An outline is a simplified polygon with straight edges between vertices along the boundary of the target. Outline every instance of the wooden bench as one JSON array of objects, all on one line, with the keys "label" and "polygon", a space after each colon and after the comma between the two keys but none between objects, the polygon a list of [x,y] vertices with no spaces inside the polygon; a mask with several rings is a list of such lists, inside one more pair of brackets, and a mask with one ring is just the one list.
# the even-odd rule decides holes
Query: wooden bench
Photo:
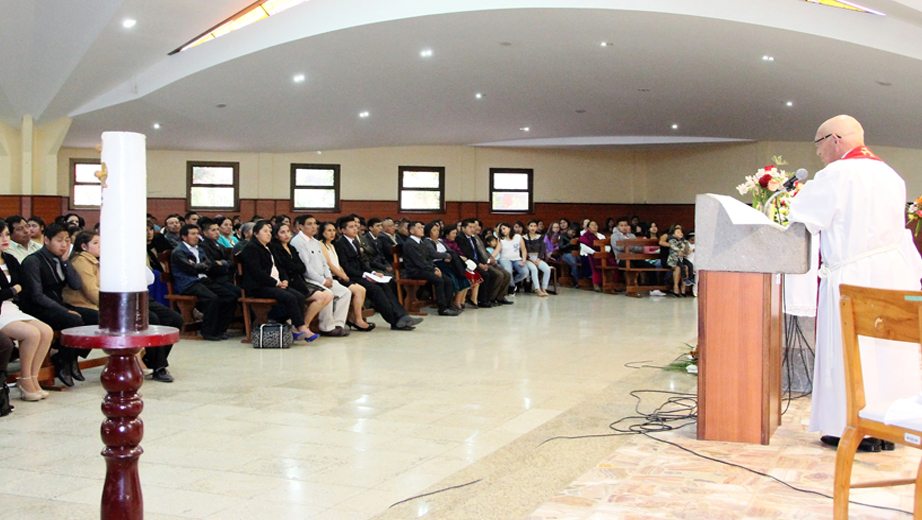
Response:
[{"label": "wooden bench", "polygon": [[[55,385],[55,371],[51,358],[50,350],[46,355],[41,367],[36,377],[42,388],[54,391],[65,391],[66,387]],[[108,356],[103,356],[90,359],[86,359],[78,362],[78,367],[82,370],[105,365],[108,360]],[[15,372],[10,371],[7,376],[6,383],[10,384],[15,383],[20,374],[19,370]],[[60,335],[60,331],[53,331],[52,348],[59,344]]]},{"label": "wooden bench", "polygon": [[246,292],[242,287],[242,266],[237,257],[232,257],[236,267],[235,284],[241,288],[241,296],[238,301],[241,303],[244,323],[244,329],[245,335],[241,343],[251,343],[251,336],[253,328],[262,324],[268,323],[268,314],[278,302],[274,299],[246,297]]},{"label": "wooden bench", "polygon": [[614,260],[613,252],[610,250],[606,251],[606,247],[610,248],[610,239],[594,240],[593,245],[599,249],[592,257],[600,263],[597,267],[601,271],[602,277],[602,291],[614,293],[620,289],[619,284],[615,280],[615,276],[617,272],[618,268],[617,264]]},{"label": "wooden bench", "polygon": [[171,256],[172,250],[169,250],[158,253],[158,258],[163,266],[163,270],[161,273],[161,281],[166,284],[167,290],[166,299],[170,302],[170,306],[182,315],[184,325],[180,333],[180,339],[201,339],[197,333],[201,328],[201,322],[196,320],[193,312],[198,302],[198,298],[194,296],[182,295],[175,292],[173,276],[171,270]]},{"label": "wooden bench", "polygon": [[668,267],[656,267],[648,261],[660,259],[660,255],[656,253],[631,253],[631,247],[638,247],[659,246],[659,240],[648,238],[636,238],[618,241],[617,245],[625,248],[625,252],[618,255],[619,260],[626,261],[624,268],[618,268],[624,271],[626,296],[640,297],[642,293],[654,290],[666,291],[670,289],[668,285],[656,283],[652,284],[640,285],[639,278],[642,273],[668,273],[674,270]]},{"label": "wooden bench", "polygon": [[403,262],[402,257],[402,245],[399,244],[392,246],[391,250],[393,257],[393,264],[394,275],[398,290],[398,299],[408,314],[419,316],[427,316],[428,314],[420,310],[431,304],[433,300],[420,300],[417,295],[420,288],[428,284],[427,280],[418,280],[403,278],[402,275]]}]

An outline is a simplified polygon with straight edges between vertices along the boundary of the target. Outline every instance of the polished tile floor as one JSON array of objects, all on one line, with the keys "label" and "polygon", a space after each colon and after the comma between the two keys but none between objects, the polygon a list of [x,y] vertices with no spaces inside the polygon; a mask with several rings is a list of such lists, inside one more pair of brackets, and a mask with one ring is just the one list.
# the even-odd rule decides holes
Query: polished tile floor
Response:
[{"label": "polished tile floor", "polygon": [[[469,310],[457,318],[431,316],[411,334],[381,329],[343,339],[327,338],[288,350],[255,350],[235,339],[217,343],[181,341],[171,354],[173,385],[147,381],[143,387],[145,432],[140,468],[147,519],[362,519],[397,514],[402,508],[389,506],[418,494],[479,477],[482,482],[461,491],[473,493],[464,503],[450,508],[458,518],[522,518],[612,451],[622,439],[539,445],[548,435],[604,432],[609,421],[634,406],[625,391],[640,384],[693,388],[693,377],[625,368],[626,361],[669,362],[697,335],[695,299],[631,298],[564,289],[561,295],[548,298],[520,295],[515,305],[491,310]],[[86,372],[88,382],[38,403],[17,402],[14,414],[0,420],[0,516],[4,519],[66,518],[70,520],[97,518],[105,469],[99,437],[101,387],[98,368]],[[431,503],[414,501],[413,518],[427,513]],[[432,519],[452,514],[432,502]]]},{"label": "polished tile floor", "polygon": [[[796,519],[807,520],[832,518],[832,499],[789,489],[765,477],[697,457],[671,445],[664,444],[645,436],[635,436],[529,515],[525,520],[618,520],[647,518],[668,519]],[[694,425],[672,432],[652,435],[713,458],[741,465],[773,476],[793,486],[831,496],[834,478],[835,450],[821,446],[817,434],[807,432],[810,401],[803,399],[794,401],[768,446],[696,440]],[[858,453],[853,470],[853,482],[915,477],[922,451],[898,446],[894,452]],[[912,512],[913,486],[851,490],[851,501]],[[911,514],[853,504],[849,508],[849,518],[864,520],[910,518]]]}]

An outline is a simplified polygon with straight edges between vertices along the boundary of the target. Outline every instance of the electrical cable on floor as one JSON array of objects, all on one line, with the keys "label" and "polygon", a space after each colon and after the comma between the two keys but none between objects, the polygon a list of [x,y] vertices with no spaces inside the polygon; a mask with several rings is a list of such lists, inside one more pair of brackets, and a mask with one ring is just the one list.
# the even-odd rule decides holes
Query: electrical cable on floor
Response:
[{"label": "electrical cable on floor", "polygon": [[[673,442],[655,437],[650,434],[676,430],[695,423],[697,419],[697,394],[691,394],[660,390],[634,390],[629,394],[638,400],[635,406],[636,415],[628,416],[613,422],[608,427],[617,433],[574,436],[556,436],[543,441],[539,446],[554,440],[567,439],[577,439],[631,435],[643,435],[658,442],[670,445],[703,459],[741,469],[773,480],[793,490],[833,500],[832,496],[816,491],[796,487],[771,475],[734,463],[707,456]],[[668,394],[673,395],[648,415],[640,411],[641,393],[655,393]],[[863,503],[850,500],[849,503],[862,506],[912,515],[912,513],[900,509]],[[618,427],[619,424],[629,420],[643,420],[638,424],[632,424],[626,428]],[[684,423],[676,426],[668,424],[680,420],[688,420]]]},{"label": "electrical cable on floor", "polygon": [[[810,352],[811,356],[815,356],[815,352],[807,340],[797,315],[786,315],[786,334],[783,352],[782,370],[786,371],[787,379],[787,388],[782,390],[782,394],[787,394],[785,407],[781,415],[786,413],[792,400],[802,398],[812,394],[813,381],[811,375],[809,363],[806,358],[806,351]],[[797,396],[793,395],[794,364],[798,361],[796,353],[799,353],[799,360],[808,383],[808,390]]]},{"label": "electrical cable on floor", "polygon": [[[752,473],[775,481],[793,490],[830,499],[835,497],[816,491],[807,489],[799,488],[781,480],[774,476],[741,465],[704,455],[673,442],[657,438],[647,433],[642,433],[647,437],[662,443],[667,444],[703,459],[741,469]],[[912,515],[912,512],[890,507],[863,503],[850,500],[849,503],[851,504]]]},{"label": "electrical cable on floor", "polygon": [[479,479],[463,484],[447,487],[434,491],[410,497],[403,500],[397,502],[388,507],[388,509],[392,508],[396,506],[410,501],[444,492],[447,491],[461,488],[475,484],[483,480],[482,479]]}]

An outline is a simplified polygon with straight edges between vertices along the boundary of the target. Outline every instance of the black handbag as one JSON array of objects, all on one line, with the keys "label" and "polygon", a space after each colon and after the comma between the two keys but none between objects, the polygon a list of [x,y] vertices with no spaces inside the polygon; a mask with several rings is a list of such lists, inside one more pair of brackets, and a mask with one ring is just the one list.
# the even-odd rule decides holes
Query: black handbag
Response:
[{"label": "black handbag", "polygon": [[251,340],[253,347],[266,349],[271,348],[277,348],[285,349],[290,348],[293,342],[293,338],[290,325],[284,324],[262,324],[257,329],[253,330]]}]

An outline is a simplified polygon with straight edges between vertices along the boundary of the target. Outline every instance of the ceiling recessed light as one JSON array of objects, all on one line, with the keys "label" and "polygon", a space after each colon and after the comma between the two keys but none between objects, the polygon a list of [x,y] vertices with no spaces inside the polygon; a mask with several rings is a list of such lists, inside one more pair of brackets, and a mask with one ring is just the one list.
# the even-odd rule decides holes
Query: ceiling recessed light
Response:
[{"label": "ceiling recessed light", "polygon": [[362,118],[366,118],[370,116],[370,114],[368,111],[364,111],[359,113],[359,117]]},{"label": "ceiling recessed light", "polygon": [[430,49],[425,49],[420,52],[420,56],[423,57],[431,57],[433,53],[434,52]]},{"label": "ceiling recessed light", "polygon": [[767,55],[763,55],[762,60],[765,61],[774,61],[774,57]]},{"label": "ceiling recessed light", "polygon": [[528,127],[521,127],[520,130],[525,132],[529,132],[530,130],[530,128]]},{"label": "ceiling recessed light", "polygon": [[306,78],[304,74],[296,74],[293,78],[293,82],[299,83],[304,82]]},{"label": "ceiling recessed light", "polygon": [[478,93],[475,94],[475,98],[477,99],[481,99],[483,98],[483,94],[478,92]]},{"label": "ceiling recessed light", "polygon": [[157,130],[161,128],[161,125],[159,123],[155,123],[152,125],[155,130]]},{"label": "ceiling recessed light", "polygon": [[132,19],[126,19],[124,20],[123,20],[122,24],[124,28],[131,28],[135,26],[136,24],[136,20]]},{"label": "ceiling recessed light", "polygon": [[791,107],[793,106],[793,101],[788,101],[787,103],[786,101],[786,106]]},{"label": "ceiling recessed light", "polygon": [[610,42],[601,42],[601,47],[604,47],[613,46],[614,44]]},{"label": "ceiling recessed light", "polygon": [[317,151],[317,154],[320,155],[322,154],[322,151]]},{"label": "ceiling recessed light", "polygon": [[674,130],[676,130],[680,127],[679,126],[678,124],[674,124],[670,127]]},{"label": "ceiling recessed light", "polygon": [[221,109],[228,107],[226,103],[217,103],[215,106],[216,108]]}]

